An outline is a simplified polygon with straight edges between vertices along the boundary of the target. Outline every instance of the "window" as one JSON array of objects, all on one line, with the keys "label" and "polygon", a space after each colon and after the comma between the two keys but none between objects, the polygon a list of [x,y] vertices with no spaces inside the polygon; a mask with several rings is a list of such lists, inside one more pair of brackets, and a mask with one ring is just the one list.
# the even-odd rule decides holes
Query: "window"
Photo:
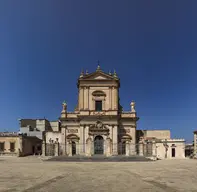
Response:
[{"label": "window", "polygon": [[102,111],[102,101],[95,101],[95,110],[98,111]]},{"label": "window", "polygon": [[5,150],[4,143],[5,142],[1,142],[0,145],[0,151],[4,151]]},{"label": "window", "polygon": [[14,152],[15,150],[15,143],[14,142],[10,142],[10,152]]}]

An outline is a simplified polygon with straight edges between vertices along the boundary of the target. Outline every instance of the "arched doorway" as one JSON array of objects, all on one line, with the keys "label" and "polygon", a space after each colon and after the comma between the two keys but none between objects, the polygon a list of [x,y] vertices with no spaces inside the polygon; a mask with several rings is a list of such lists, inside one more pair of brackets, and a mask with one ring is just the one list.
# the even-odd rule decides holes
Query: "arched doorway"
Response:
[{"label": "arched doorway", "polygon": [[172,157],[175,157],[175,148],[172,148]]},{"label": "arched doorway", "polygon": [[103,154],[104,152],[104,141],[102,136],[99,135],[95,137],[94,142],[94,154]]},{"label": "arched doorway", "polygon": [[72,143],[72,155],[76,155],[76,144],[73,140]]}]

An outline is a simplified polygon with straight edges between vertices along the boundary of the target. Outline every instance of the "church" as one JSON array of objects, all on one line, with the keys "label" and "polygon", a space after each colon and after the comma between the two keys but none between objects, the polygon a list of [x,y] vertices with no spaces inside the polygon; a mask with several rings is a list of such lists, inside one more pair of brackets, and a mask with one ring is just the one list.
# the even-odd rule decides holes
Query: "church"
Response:
[{"label": "church", "polygon": [[121,104],[119,103],[120,99],[119,96],[120,80],[116,73],[106,73],[102,71],[99,65],[94,73],[85,72],[80,74],[77,84],[78,92],[78,102],[74,112],[67,112],[67,104],[64,100],[62,104],[62,111],[59,119],[55,124],[55,128],[51,126],[43,131],[42,155],[55,156],[65,155],[68,156],[78,155],[85,156],[101,155],[110,156],[123,155],[130,156],[134,155],[151,156],[155,156],[160,159],[165,158],[170,158],[175,157],[180,158],[184,158],[184,139],[170,139],[170,130],[136,130],[138,118],[135,107],[135,102],[131,100],[130,107],[130,111],[123,111]]}]

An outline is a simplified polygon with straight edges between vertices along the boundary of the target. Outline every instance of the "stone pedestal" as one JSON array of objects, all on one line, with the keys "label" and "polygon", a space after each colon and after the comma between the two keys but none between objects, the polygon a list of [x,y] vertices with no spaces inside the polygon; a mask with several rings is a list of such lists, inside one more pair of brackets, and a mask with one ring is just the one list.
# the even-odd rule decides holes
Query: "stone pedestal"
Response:
[{"label": "stone pedestal", "polygon": [[55,156],[59,156],[59,143],[55,143]]},{"label": "stone pedestal", "polygon": [[143,144],[140,140],[139,145],[139,156],[143,156]]}]

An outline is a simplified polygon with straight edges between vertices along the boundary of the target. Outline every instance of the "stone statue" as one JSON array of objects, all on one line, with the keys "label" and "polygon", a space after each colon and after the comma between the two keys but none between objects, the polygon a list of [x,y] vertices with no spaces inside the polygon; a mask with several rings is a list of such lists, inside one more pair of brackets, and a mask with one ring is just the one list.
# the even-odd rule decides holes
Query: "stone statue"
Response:
[{"label": "stone statue", "polygon": [[131,112],[136,112],[135,109],[135,102],[133,100],[130,105],[131,107]]}]

